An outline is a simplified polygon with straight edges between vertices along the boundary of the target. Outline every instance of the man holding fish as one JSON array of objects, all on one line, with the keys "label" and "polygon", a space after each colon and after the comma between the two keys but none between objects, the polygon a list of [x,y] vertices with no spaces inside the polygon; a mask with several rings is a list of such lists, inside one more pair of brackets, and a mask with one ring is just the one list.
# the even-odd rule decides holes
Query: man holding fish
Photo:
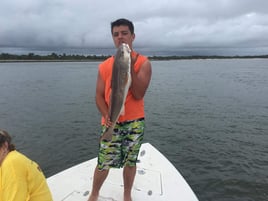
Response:
[{"label": "man holding fish", "polygon": [[116,55],[109,58],[99,65],[99,69],[96,86],[96,105],[102,116],[102,129],[99,148],[98,163],[95,170],[92,190],[88,201],[98,201],[99,191],[109,172],[109,168],[119,168],[123,167],[124,195],[124,201],[132,201],[131,196],[131,191],[136,172],[136,164],[137,158],[144,134],[144,128],[145,124],[144,117],[144,96],[149,85],[152,73],[150,61],[144,56],[139,54],[133,50],[132,44],[135,38],[134,27],[133,23],[126,19],[119,19],[111,23],[111,32],[114,43],[117,50]]}]

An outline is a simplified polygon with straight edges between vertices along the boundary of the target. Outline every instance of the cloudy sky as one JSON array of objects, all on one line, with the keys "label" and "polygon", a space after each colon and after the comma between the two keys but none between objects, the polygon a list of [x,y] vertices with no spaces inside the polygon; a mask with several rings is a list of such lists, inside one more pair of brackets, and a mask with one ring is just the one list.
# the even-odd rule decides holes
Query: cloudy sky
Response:
[{"label": "cloudy sky", "polygon": [[250,48],[268,51],[268,0],[262,0],[147,0],[138,0],[134,1],[124,0],[11,0],[1,0],[0,11],[0,46],[11,47],[15,46],[48,47],[46,46],[63,47],[112,47],[113,45],[110,33],[110,22],[118,18],[124,17],[134,21],[136,38],[134,46],[139,47],[164,48]]}]

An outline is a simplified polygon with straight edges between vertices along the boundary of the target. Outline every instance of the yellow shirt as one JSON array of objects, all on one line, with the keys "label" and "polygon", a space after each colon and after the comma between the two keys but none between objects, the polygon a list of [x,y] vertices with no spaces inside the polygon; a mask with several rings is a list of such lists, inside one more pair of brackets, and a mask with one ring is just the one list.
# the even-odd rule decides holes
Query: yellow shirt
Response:
[{"label": "yellow shirt", "polygon": [[52,197],[46,181],[45,177],[37,163],[36,163],[17,151],[11,151],[6,157],[2,163],[0,170],[0,201],[52,201]]}]

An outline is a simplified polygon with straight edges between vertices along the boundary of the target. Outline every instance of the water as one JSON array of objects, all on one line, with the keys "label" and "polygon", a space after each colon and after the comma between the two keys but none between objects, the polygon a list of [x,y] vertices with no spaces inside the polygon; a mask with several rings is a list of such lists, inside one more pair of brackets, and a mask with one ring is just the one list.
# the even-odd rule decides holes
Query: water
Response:
[{"label": "water", "polygon": [[[268,47],[248,48],[245,47],[241,48],[195,48],[167,47],[136,47],[135,49],[142,54],[149,56],[187,56],[198,55],[209,56],[213,55],[228,56],[233,56],[238,55],[242,56],[255,55],[267,55]],[[85,48],[77,47],[78,48],[72,47],[13,47],[0,47],[0,54],[5,53],[21,55],[28,55],[29,53],[33,53],[36,55],[43,55],[41,56],[49,55],[53,53],[60,55],[64,54],[69,55],[84,55],[86,56],[91,55],[95,55],[99,56],[104,55],[112,55],[116,53],[114,47],[83,47]]]},{"label": "water", "polygon": [[[201,201],[260,201],[268,200],[268,91],[268,60],[263,59],[233,60],[191,60],[169,61],[153,61],[153,75],[151,84],[145,99],[146,119],[147,124],[145,138],[145,142],[149,142],[159,149],[175,166],[185,178]],[[0,127],[10,132],[18,149],[39,163],[48,177],[68,167],[96,156],[100,116],[96,108],[94,100],[98,62],[70,63],[0,63]]]}]

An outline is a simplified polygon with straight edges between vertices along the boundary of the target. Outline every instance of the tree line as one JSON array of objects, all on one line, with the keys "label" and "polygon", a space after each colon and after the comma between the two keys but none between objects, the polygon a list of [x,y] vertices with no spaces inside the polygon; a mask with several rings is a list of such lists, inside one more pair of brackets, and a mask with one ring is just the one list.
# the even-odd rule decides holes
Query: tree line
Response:
[{"label": "tree line", "polygon": [[[104,56],[106,55],[99,55],[101,56],[95,55],[87,55],[89,56],[81,55],[72,55],[60,54],[52,53],[48,55],[37,55],[33,53],[30,53],[26,55],[19,55],[6,53],[2,53],[1,55],[0,53],[0,61],[102,61],[110,57],[110,55]],[[240,58],[268,58],[268,55],[238,56],[216,56],[218,55],[212,56],[201,56],[195,55],[197,56],[149,56],[148,58],[151,60],[173,60],[194,59],[221,59]]]},{"label": "tree line", "polygon": [[81,55],[72,55],[60,54],[52,53],[48,55],[37,55],[33,53],[30,53],[26,55],[19,55],[6,53],[2,53],[1,55],[0,53],[0,62],[1,60],[4,61],[64,61],[91,60],[104,60],[110,56],[106,56],[88,55],[89,56]]}]

